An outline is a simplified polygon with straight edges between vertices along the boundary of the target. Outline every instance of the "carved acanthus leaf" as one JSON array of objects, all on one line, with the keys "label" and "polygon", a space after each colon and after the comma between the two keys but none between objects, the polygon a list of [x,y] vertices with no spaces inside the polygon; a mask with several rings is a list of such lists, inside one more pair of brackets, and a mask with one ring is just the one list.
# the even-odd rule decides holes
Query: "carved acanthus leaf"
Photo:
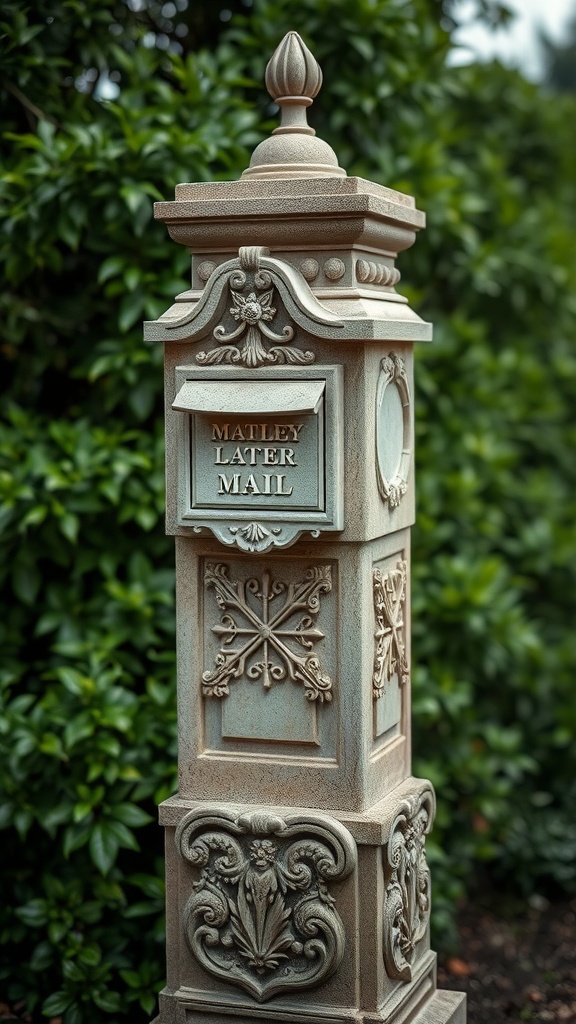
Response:
[{"label": "carved acanthus leaf", "polygon": [[344,952],[345,938],[344,929],[328,885],[344,878],[356,867],[356,851],[353,839],[341,824],[325,816],[289,815],[284,818],[262,810],[240,816],[217,807],[190,812],[181,822],[176,834],[177,850],[201,872],[184,910],[184,925],[188,944],[194,956],[209,973],[247,991],[260,1003],[279,992],[312,988],[336,971]]}]

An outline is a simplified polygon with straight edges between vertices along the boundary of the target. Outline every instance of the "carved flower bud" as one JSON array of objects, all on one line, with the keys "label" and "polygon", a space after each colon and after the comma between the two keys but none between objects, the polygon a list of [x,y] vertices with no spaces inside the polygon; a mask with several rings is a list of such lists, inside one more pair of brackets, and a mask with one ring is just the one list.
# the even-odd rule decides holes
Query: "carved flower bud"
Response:
[{"label": "carved flower bud", "polygon": [[275,102],[284,97],[306,97],[311,102],[319,91],[322,83],[322,74],[319,64],[298,33],[291,31],[284,37],[267,65],[265,79],[267,89]]}]

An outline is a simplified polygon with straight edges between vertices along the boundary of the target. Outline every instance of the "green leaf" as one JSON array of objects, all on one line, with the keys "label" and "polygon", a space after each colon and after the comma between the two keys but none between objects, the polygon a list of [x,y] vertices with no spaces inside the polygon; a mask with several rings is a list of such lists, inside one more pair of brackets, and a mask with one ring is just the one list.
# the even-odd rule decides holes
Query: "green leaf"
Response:
[{"label": "green leaf", "polygon": [[64,743],[68,751],[79,742],[93,735],[95,728],[94,720],[90,714],[87,712],[71,719],[66,726],[64,732]]},{"label": "green leaf", "polygon": [[[48,933],[49,939],[53,946],[57,946],[67,934],[69,930],[69,928],[67,924],[61,921],[51,921],[48,926]],[[65,974],[66,977],[69,976]]]},{"label": "green leaf", "polygon": [[99,268],[97,280],[101,284],[113,277],[119,276],[123,272],[125,264],[125,258],[120,255],[112,255],[105,259]]},{"label": "green leaf", "polygon": [[3,829],[7,827],[12,823],[14,811],[14,804],[7,800],[4,801],[0,806],[0,829]]},{"label": "green leaf", "polygon": [[119,845],[131,849],[138,851],[139,847],[137,839],[127,827],[119,821],[108,818],[106,821],[106,827],[111,835],[117,840]]},{"label": "green leaf", "polygon": [[43,940],[34,949],[30,959],[30,967],[35,971],[43,971],[50,967],[55,958],[55,952],[50,942]]},{"label": "green leaf", "polygon": [[65,1011],[63,1019],[63,1024],[83,1024],[84,1020],[84,1013],[82,1007],[78,1004],[74,1004]]},{"label": "green leaf", "polygon": [[60,520],[60,529],[64,536],[72,543],[76,543],[78,535],[80,523],[78,516],[72,513],[66,513]]},{"label": "green leaf", "polygon": [[47,506],[43,505],[38,505],[29,510],[24,516],[22,520],[23,526],[36,526],[41,524],[45,519],[48,512]]},{"label": "green leaf", "polygon": [[49,1017],[59,1015],[65,1011],[72,1001],[71,995],[64,991],[57,991],[49,996],[44,1002],[42,1006],[42,1014]]},{"label": "green leaf", "polygon": [[125,803],[121,803],[113,806],[110,811],[112,816],[130,827],[138,827],[149,823],[154,820],[150,815],[134,804]]},{"label": "green leaf", "polygon": [[119,843],[116,837],[106,823],[98,823],[92,827],[89,842],[89,851],[93,862],[102,874],[107,874],[114,863],[119,849]]},{"label": "green leaf", "polygon": [[39,592],[41,581],[41,577],[39,571],[36,567],[27,564],[17,563],[14,568],[12,574],[15,595],[26,605],[33,605]]},{"label": "green leaf", "polygon": [[85,845],[89,840],[92,830],[92,826],[91,821],[82,821],[81,823],[68,826],[65,831],[63,841],[63,854],[64,858],[68,859],[71,853]]},{"label": "green leaf", "polygon": [[120,1006],[120,997],[118,993],[110,991],[106,992],[93,992],[93,1000],[98,1007],[106,1012],[111,1013],[117,1012]]},{"label": "green leaf", "polygon": [[102,959],[101,950],[96,946],[85,946],[80,951],[78,955],[79,961],[90,967],[98,966]]},{"label": "green leaf", "polygon": [[118,317],[118,327],[122,333],[126,333],[136,322],[141,317],[143,310],[143,293],[139,290],[125,294],[120,305]]},{"label": "green leaf", "polygon": [[15,912],[17,917],[30,927],[41,927],[46,923],[48,914],[47,904],[45,900],[38,898],[30,901],[26,904],[16,908]]},{"label": "green leaf", "polygon": [[77,696],[83,694],[86,688],[85,679],[79,671],[71,667],[65,666],[60,666],[55,670],[55,674],[70,693]]},{"label": "green leaf", "polygon": [[143,195],[142,188],[138,185],[130,185],[128,184],[121,187],[119,191],[127,206],[131,214],[135,216],[143,202],[149,203],[147,197]]}]

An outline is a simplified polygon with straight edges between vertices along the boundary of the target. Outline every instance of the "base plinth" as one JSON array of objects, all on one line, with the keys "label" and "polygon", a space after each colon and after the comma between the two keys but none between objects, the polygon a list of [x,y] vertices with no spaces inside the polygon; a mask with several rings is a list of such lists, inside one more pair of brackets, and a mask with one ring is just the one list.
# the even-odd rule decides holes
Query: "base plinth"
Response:
[{"label": "base plinth", "polygon": [[344,1010],[336,1016],[330,1008],[315,1007],[312,1012],[299,1006],[293,1009],[268,1007],[266,1011],[242,1005],[224,1007],[198,1001],[191,1003],[182,992],[173,993],[166,990],[160,994],[160,1013],[151,1024],[235,1024],[239,1022],[259,1024],[467,1024],[465,994],[448,991],[435,990],[420,1009],[406,1005],[399,1011],[392,1014],[366,1014],[359,1010],[350,1009]]},{"label": "base plinth", "polygon": [[160,994],[160,1012],[156,1024],[466,1024],[465,996],[436,990],[436,957],[429,947],[430,880],[425,853],[425,838],[433,823],[434,797],[430,782],[410,777],[363,815],[336,811],[329,815],[314,809],[212,804],[173,798],[162,806],[167,841],[168,987]]}]

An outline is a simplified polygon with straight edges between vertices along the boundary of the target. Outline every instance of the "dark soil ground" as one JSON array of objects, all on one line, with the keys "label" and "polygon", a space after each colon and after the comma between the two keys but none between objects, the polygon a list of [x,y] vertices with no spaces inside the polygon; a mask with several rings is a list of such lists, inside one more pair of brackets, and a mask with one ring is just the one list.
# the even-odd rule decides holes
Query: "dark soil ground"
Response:
[{"label": "dark soil ground", "polygon": [[533,896],[520,914],[514,913],[504,919],[498,905],[491,910],[471,908],[461,915],[459,926],[459,943],[457,954],[442,961],[438,974],[439,987],[465,991],[468,996],[468,1024],[509,1024],[516,1021],[576,1023],[576,902],[552,904],[541,897]]},{"label": "dark soil ground", "polygon": [[[468,1024],[511,1024],[515,1022],[557,1022],[561,1024],[576,1024],[576,901],[553,904],[538,896],[534,896],[522,907],[507,908],[504,916],[502,902],[495,896],[493,910],[471,906],[460,916],[458,952],[441,960],[438,975],[439,987],[467,992],[468,998]],[[0,1023],[30,1021],[20,1007],[10,1007],[0,999]],[[40,1018],[46,1024],[61,1024],[61,1018],[53,1018],[51,1022]]]}]

